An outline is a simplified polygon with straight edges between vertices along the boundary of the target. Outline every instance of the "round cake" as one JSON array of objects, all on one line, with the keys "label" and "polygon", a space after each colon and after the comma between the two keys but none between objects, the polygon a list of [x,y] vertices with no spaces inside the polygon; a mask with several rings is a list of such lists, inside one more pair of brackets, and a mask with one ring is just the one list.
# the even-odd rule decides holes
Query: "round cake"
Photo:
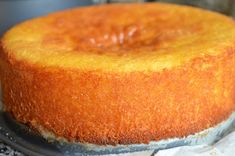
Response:
[{"label": "round cake", "polygon": [[4,107],[4,111],[11,113],[16,120],[30,126],[45,136],[48,132],[58,138],[64,138],[70,141],[97,144],[108,144],[112,145],[121,144],[146,143],[170,138],[187,136],[214,126],[227,119],[235,109],[235,24],[233,20],[220,14],[191,7],[157,3],[147,3],[143,4],[114,4],[71,9],[26,21],[13,27],[1,39],[0,70]]}]

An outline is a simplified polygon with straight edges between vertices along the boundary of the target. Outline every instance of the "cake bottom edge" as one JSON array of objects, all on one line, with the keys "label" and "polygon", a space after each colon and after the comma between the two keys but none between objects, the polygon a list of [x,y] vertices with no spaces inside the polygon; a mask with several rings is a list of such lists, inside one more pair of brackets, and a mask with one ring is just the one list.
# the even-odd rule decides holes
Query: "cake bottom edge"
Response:
[{"label": "cake bottom edge", "polygon": [[158,150],[171,148],[186,145],[190,146],[204,144],[212,144],[216,142],[231,131],[232,128],[235,127],[235,112],[234,112],[230,114],[230,115],[227,119],[214,126],[196,133],[184,137],[178,138],[177,137],[173,138],[164,139],[156,141],[150,141],[149,143],[129,144],[106,145],[101,145],[89,143],[83,143],[75,141],[68,141],[66,138],[62,137],[58,137],[52,132],[47,130],[47,129],[40,125],[34,125],[34,128],[36,128],[39,134],[49,142],[54,144],[54,143],[58,145],[60,149],[61,148],[68,148],[68,146],[74,150],[79,149],[79,151],[90,152],[98,152],[99,154],[116,153],[123,153],[136,151],[153,150]]}]

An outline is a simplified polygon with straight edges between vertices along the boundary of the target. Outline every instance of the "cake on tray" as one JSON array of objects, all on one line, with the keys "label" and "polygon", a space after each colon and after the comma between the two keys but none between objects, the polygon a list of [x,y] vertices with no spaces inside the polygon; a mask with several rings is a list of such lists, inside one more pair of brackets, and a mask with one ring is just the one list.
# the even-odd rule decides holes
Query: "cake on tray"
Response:
[{"label": "cake on tray", "polygon": [[60,138],[64,138],[70,141],[103,145],[108,144],[112,145],[121,144],[146,143],[170,138],[187,136],[214,126],[227,119],[235,109],[235,22],[230,18],[213,12],[191,7],[160,3],[146,3],[144,4],[117,4],[94,6],[71,9],[54,13],[20,23],[12,28],[2,37],[0,55],[0,72],[3,95],[4,111],[11,113],[16,120],[30,126],[42,134],[49,132]]}]

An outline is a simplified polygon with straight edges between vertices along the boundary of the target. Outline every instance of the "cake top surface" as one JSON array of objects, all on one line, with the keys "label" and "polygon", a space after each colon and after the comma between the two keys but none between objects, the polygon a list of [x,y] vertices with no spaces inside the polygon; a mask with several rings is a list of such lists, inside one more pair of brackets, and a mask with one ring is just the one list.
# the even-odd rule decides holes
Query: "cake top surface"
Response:
[{"label": "cake top surface", "polygon": [[38,66],[46,66],[68,68],[74,68],[84,70],[126,71],[156,71],[176,66],[186,62],[194,58],[209,55],[218,55],[235,45],[235,25],[233,20],[220,14],[195,8],[170,4],[156,3],[146,3],[144,4],[119,4],[105,5],[77,8],[54,13],[27,21],[17,25],[11,29],[3,36],[2,43],[4,53],[9,57]]}]

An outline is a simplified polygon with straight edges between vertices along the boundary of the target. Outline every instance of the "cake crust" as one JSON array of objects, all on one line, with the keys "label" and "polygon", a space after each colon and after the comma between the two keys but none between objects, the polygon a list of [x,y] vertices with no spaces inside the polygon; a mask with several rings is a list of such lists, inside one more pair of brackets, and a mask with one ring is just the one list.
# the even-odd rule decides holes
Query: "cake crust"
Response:
[{"label": "cake crust", "polygon": [[208,55],[218,55],[222,52],[224,48],[229,47],[234,44],[234,38],[235,34],[234,27],[234,22],[232,19],[216,13],[195,8],[161,3],[148,3],[144,4],[119,4],[95,6],[68,10],[33,19],[22,23],[14,27],[3,36],[3,47],[9,57],[17,58],[17,60],[25,61],[31,64],[41,66],[79,69],[84,70],[100,70],[109,72],[116,71],[122,72],[143,71],[160,71],[164,69],[182,65],[193,58]]},{"label": "cake crust", "polygon": [[[186,136],[214,126],[227,118],[235,110],[235,28],[232,20],[221,15],[187,7],[164,4],[134,4],[106,6],[87,8],[88,12],[92,10],[107,10],[127,8],[131,9],[147,7],[151,11],[155,8],[171,9],[177,14],[177,10],[183,10],[190,14],[196,12],[201,14],[200,19],[186,17],[185,22],[189,20],[203,22],[197,24],[210,32],[202,31],[209,41],[205,42],[203,36],[201,42],[195,42],[173,49],[169,47],[172,51],[168,56],[156,49],[150,50],[144,46],[136,50],[134,46],[131,52],[124,48],[125,53],[121,55],[123,49],[110,48],[111,52],[104,48],[102,52],[98,52],[100,48],[91,49],[87,44],[81,53],[70,53],[66,56],[66,50],[72,45],[62,43],[66,47],[61,48],[59,42],[49,39],[45,42],[51,46],[41,49],[47,51],[37,51],[40,44],[44,45],[39,38],[34,39],[35,35],[33,26],[38,21],[49,21],[54,19],[58,16],[77,15],[75,10],[58,13],[24,23],[11,30],[3,37],[0,56],[0,71],[5,111],[12,113],[17,120],[36,128],[41,126],[50,131],[59,137],[63,137],[71,141],[75,141],[99,144],[121,144],[146,143],[163,139]],[[72,57],[89,59],[95,65],[82,66],[86,64],[73,65],[66,62],[69,57],[73,63]],[[20,31],[25,25],[33,27],[26,34],[26,39],[20,43],[15,35],[24,34],[24,30]],[[202,17],[210,19],[215,19],[217,26],[210,29],[210,21],[203,21]],[[118,64],[115,59],[128,62],[126,66],[121,66],[118,70]],[[99,65],[99,57],[107,61],[105,65]],[[178,62],[167,64],[161,66],[161,60],[168,62]],[[57,48],[65,50],[60,53],[56,52]],[[227,32],[222,32],[226,28],[232,28]],[[167,38],[165,46],[171,44]],[[38,31],[39,36],[45,32]],[[43,60],[47,55],[49,60]],[[211,34],[216,35],[212,40]],[[50,31],[57,31],[51,27]],[[152,42],[150,48],[156,44]],[[97,62],[91,60],[98,58]],[[86,13],[86,7],[82,10]],[[137,63],[131,63],[134,59]],[[185,53],[188,48],[189,54]],[[201,35],[196,35],[197,39]],[[36,50],[32,50],[34,45]],[[82,55],[88,55],[83,58]]]}]

